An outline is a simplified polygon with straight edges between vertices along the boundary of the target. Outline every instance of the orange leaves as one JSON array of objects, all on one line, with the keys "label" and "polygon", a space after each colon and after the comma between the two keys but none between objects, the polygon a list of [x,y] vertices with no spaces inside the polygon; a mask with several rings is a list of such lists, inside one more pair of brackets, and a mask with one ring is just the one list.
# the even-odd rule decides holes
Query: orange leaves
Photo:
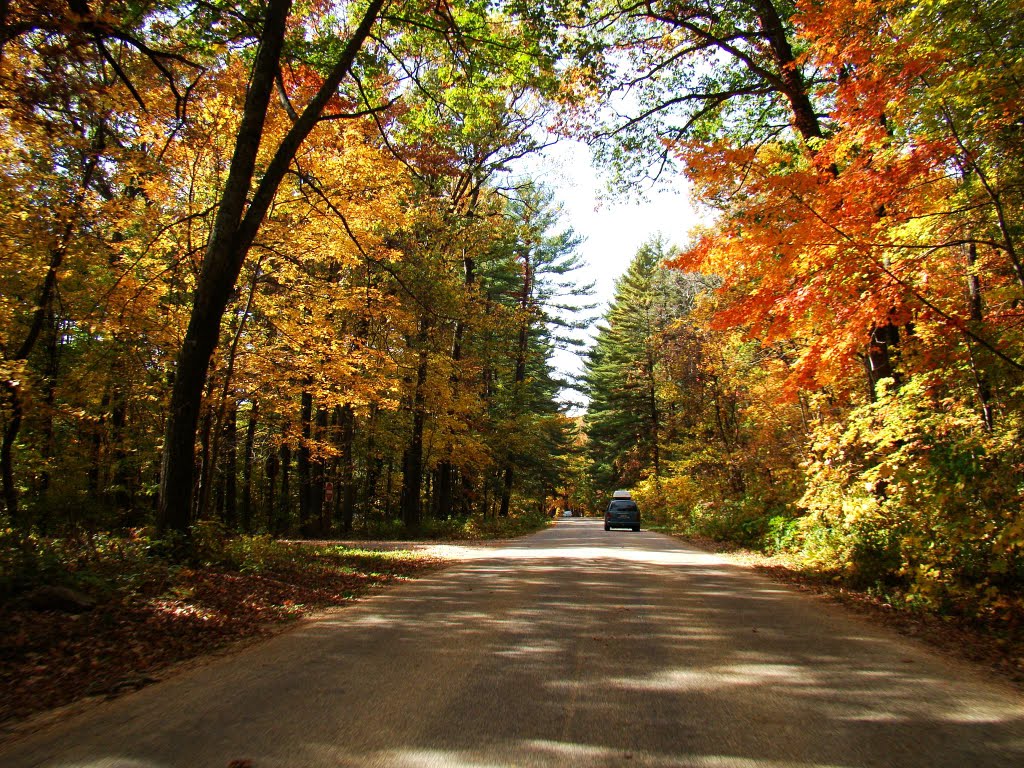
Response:
[{"label": "orange leaves", "polygon": [[[1005,126],[1001,66],[1010,66],[1006,50],[991,50],[982,30],[993,21],[959,0],[937,0],[911,9],[885,2],[801,3],[798,27],[808,48],[804,56],[832,78],[819,86],[829,108],[823,138],[802,146],[784,136],[756,145],[735,140],[674,142],[668,147],[685,165],[701,199],[723,211],[720,220],[670,263],[677,268],[715,273],[724,279],[713,327],[741,326],[768,340],[795,338],[807,347],[792,375],[803,386],[837,382],[864,351],[868,332],[880,322],[928,322],[931,336],[918,340],[949,351],[962,341],[970,306],[965,300],[967,251],[974,248],[972,272],[984,290],[989,334],[1004,334],[1000,318],[1006,295],[1020,296],[1007,260],[998,257],[1020,249],[1004,216],[1019,217],[1006,206],[1020,168],[999,154],[1012,148],[993,125]],[[956,37],[949,26],[957,17],[978,25],[979,34]],[[986,76],[964,64],[972,58],[999,60]],[[973,90],[983,85],[995,94],[994,106]]]}]

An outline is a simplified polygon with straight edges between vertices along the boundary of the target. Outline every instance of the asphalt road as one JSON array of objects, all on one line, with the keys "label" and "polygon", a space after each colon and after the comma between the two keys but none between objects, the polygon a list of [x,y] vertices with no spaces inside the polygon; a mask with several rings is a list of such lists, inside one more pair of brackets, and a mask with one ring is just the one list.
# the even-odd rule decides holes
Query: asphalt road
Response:
[{"label": "asphalt road", "polygon": [[393,766],[397,768],[529,766],[788,766],[815,767],[906,766],[970,768],[1024,766],[1024,702],[1016,693],[820,599],[799,594],[656,533],[604,532],[599,521],[573,519],[532,537],[472,553],[454,567],[399,587],[227,657],[220,658],[0,748],[0,766],[161,768],[244,767]]}]

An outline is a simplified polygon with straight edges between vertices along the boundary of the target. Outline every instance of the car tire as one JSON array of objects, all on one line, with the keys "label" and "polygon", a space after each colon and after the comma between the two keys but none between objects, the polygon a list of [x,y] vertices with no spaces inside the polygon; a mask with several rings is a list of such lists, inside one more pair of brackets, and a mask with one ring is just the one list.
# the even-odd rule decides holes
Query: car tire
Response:
[{"label": "car tire", "polygon": [[604,530],[606,531],[610,531],[610,526],[607,524],[604,525]]},{"label": "car tire", "polygon": [[639,525],[633,527],[633,531],[635,532],[639,532],[641,529]]}]

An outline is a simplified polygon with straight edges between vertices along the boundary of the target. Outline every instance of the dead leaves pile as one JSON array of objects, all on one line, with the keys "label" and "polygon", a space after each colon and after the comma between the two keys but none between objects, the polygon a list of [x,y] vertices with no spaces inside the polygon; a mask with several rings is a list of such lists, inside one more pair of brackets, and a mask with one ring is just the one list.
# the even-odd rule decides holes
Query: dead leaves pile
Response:
[{"label": "dead leaves pile", "polygon": [[344,603],[379,585],[410,578],[439,566],[440,560],[424,556],[371,553],[343,554],[335,550],[259,573],[234,572],[221,568],[176,568],[99,603],[95,608],[76,615],[56,610],[37,610],[16,601],[0,607],[0,724],[91,696],[113,696],[153,682],[166,667],[245,639],[266,635],[308,613]]}]

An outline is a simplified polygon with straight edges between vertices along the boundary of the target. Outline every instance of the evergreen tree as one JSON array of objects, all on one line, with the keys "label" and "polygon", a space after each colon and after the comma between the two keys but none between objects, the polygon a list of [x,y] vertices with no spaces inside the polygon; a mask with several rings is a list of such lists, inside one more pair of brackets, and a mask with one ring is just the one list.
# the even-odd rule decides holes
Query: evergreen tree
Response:
[{"label": "evergreen tree", "polygon": [[664,461],[664,438],[666,403],[662,391],[663,334],[675,321],[689,311],[703,283],[679,272],[665,269],[661,263],[671,255],[671,248],[660,235],[641,245],[626,272],[617,282],[615,294],[588,357],[585,374],[586,390],[591,400],[585,422],[598,486],[631,485],[646,475],[660,476]]}]

